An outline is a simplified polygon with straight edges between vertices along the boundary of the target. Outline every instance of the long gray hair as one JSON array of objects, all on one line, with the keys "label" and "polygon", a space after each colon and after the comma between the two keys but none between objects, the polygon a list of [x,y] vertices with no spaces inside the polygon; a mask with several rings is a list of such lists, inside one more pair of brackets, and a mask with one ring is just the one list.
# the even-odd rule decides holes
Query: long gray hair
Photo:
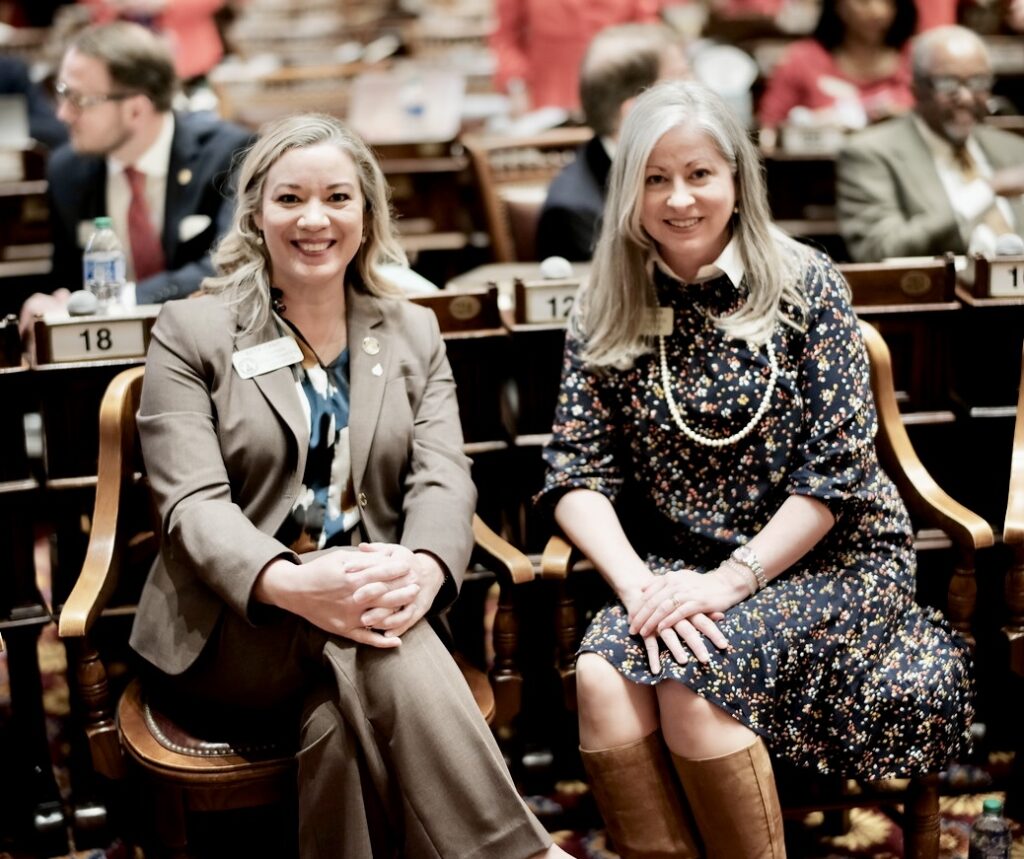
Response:
[{"label": "long gray hair", "polygon": [[335,118],[324,114],[302,114],[279,119],[266,125],[257,140],[245,155],[238,174],[236,207],[231,226],[214,251],[213,262],[218,275],[204,279],[203,288],[210,292],[226,292],[245,308],[243,322],[246,330],[253,330],[266,322],[270,312],[271,261],[255,219],[261,210],[266,176],[273,165],[289,150],[328,143],[336,146],[351,158],[356,168],[364,201],[363,240],[347,273],[353,285],[377,296],[400,296],[400,291],[379,276],[375,268],[382,263],[406,264],[406,259],[393,230],[387,183],[373,154],[364,142]]},{"label": "long gray hair", "polygon": [[772,224],[761,160],[747,133],[722,100],[708,88],[694,82],[673,81],[660,83],[640,96],[624,121],[612,167],[602,232],[595,253],[590,280],[582,299],[580,323],[587,336],[586,360],[599,367],[628,363],[652,347],[646,330],[650,309],[658,306],[649,266],[656,245],[641,225],[645,172],[650,153],[665,133],[678,126],[694,125],[711,139],[732,170],[738,210],[730,225],[744,266],[748,297],[741,309],[715,322],[726,335],[758,345],[768,341],[777,322],[799,325],[781,306],[786,301],[802,318],[808,309],[801,276],[810,251],[785,235]]}]

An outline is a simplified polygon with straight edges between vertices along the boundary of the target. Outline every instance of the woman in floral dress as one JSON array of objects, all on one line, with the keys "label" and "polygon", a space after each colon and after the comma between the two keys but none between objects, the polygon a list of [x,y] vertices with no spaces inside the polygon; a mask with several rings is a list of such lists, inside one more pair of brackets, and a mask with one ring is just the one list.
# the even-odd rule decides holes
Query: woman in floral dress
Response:
[{"label": "woman in floral dress", "polygon": [[581,750],[596,798],[618,851],[625,857],[783,857],[786,851],[768,748],[780,760],[816,770],[877,778],[933,771],[962,750],[973,712],[970,667],[965,645],[939,616],[914,603],[915,558],[907,512],[874,454],[876,421],[865,351],[844,280],[827,257],[794,242],[772,227],[758,155],[743,130],[716,95],[694,83],[669,83],[643,94],[625,122],[613,167],[604,225],[591,276],[570,325],[544,494],[559,524],[609,582],[617,597],[599,612],[585,635],[577,665]]}]

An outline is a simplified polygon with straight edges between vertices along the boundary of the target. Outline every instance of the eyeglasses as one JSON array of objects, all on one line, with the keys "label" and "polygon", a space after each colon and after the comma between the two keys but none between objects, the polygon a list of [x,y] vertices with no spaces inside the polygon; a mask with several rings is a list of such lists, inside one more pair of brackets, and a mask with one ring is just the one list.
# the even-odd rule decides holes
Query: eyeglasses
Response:
[{"label": "eyeglasses", "polygon": [[90,95],[85,95],[72,89],[64,81],[58,81],[55,86],[55,93],[58,99],[69,104],[75,109],[81,111],[106,102],[119,101],[132,97],[137,94],[128,92]]},{"label": "eyeglasses", "polygon": [[931,88],[936,94],[944,96],[952,96],[958,93],[962,87],[967,89],[970,93],[975,95],[989,92],[994,84],[994,77],[990,75],[978,75],[967,78],[962,78],[951,75],[928,77],[928,82]]}]

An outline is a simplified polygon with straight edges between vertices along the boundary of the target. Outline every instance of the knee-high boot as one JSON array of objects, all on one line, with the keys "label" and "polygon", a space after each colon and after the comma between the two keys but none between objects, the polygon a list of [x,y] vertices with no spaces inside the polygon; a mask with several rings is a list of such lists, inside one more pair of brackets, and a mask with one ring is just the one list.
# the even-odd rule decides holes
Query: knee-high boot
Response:
[{"label": "knee-high boot", "polygon": [[689,816],[659,735],[655,732],[633,743],[600,751],[581,750],[581,756],[590,780],[591,789],[617,852],[625,859],[696,859],[701,855],[695,843]]},{"label": "knee-high boot", "polygon": [[671,755],[705,846],[708,859],[786,859],[782,818],[769,753],[759,737],[750,747],[724,756],[700,760],[690,760]]}]

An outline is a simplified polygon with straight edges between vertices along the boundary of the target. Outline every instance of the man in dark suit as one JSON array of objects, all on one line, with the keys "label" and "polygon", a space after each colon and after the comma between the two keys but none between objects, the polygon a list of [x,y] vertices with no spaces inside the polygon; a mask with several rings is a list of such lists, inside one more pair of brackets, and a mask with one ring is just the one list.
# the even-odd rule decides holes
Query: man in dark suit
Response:
[{"label": "man in dark suit", "polygon": [[932,29],[916,38],[912,56],[916,102],[914,111],[855,134],[840,153],[837,163],[837,210],[840,230],[854,261],[871,262],[894,256],[917,256],[993,249],[998,234],[1024,231],[1024,141],[1020,137],[982,124],[993,81],[991,62],[983,41],[969,29],[954,26]]},{"label": "man in dark suit", "polygon": [[549,188],[538,226],[536,246],[538,259],[560,255],[571,261],[590,260],[599,232],[599,223],[604,207],[606,184],[618,130],[635,97],[659,80],[689,77],[689,67],[680,44],[670,29],[658,24],[624,24],[603,29],[590,43],[580,73],[580,97],[587,123],[594,131],[594,137],[580,148],[574,161],[561,171]]},{"label": "man in dark suit", "polygon": [[170,109],[176,82],[171,55],[163,42],[146,29],[132,23],[118,22],[86,29],[70,45],[62,61],[57,88],[60,104],[58,116],[69,128],[70,144],[54,152],[47,165],[54,249],[52,283],[59,288],[53,295],[34,294],[22,308],[22,324],[27,327],[33,314],[64,307],[69,292],[82,284],[82,252],[91,232],[94,217],[108,215],[125,251],[129,280],[135,280],[137,303],[155,303],[192,294],[212,271],[208,252],[231,221],[230,187],[234,155],[250,143],[250,133],[207,114],[178,114]]}]

